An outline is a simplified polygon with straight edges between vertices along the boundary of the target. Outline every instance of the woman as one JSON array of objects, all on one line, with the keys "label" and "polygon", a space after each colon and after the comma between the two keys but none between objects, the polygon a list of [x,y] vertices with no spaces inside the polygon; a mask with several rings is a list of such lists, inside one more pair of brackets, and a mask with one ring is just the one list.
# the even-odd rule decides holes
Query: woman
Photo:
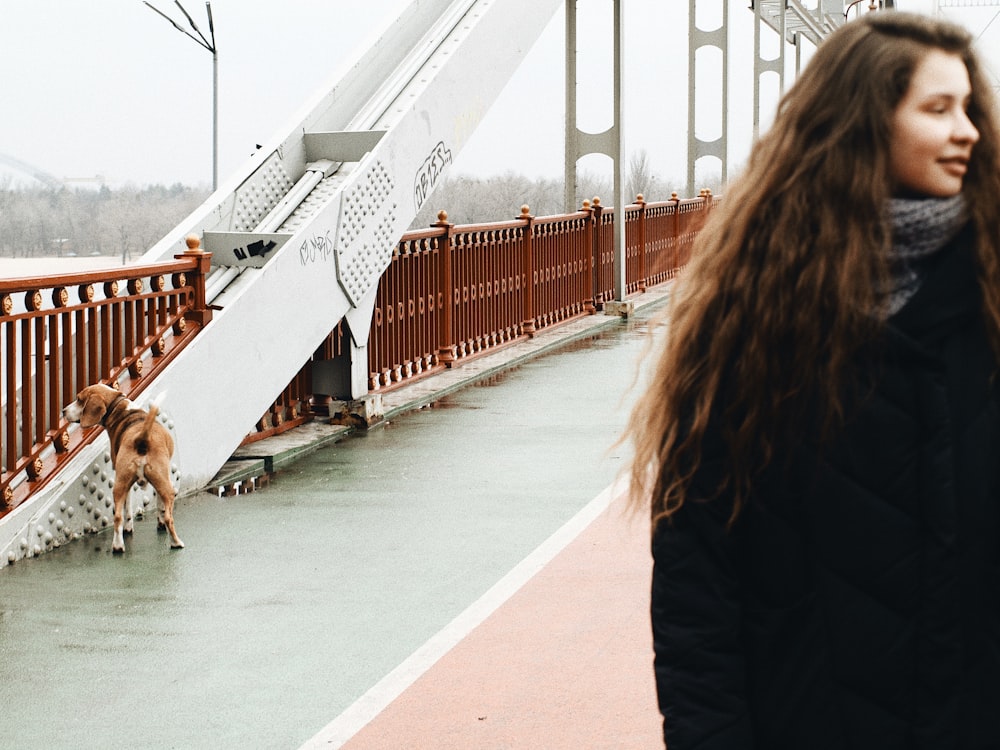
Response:
[{"label": "woman", "polygon": [[757,144],[745,172],[699,236],[692,263],[682,276],[648,390],[632,417],[634,503],[652,506],[654,566],[651,609],[658,694],[668,750],[1000,749],[1000,390],[996,377],[1000,350],[1000,162],[993,95],[964,29],[900,11],[867,14],[832,33],[781,103],[774,125]]}]

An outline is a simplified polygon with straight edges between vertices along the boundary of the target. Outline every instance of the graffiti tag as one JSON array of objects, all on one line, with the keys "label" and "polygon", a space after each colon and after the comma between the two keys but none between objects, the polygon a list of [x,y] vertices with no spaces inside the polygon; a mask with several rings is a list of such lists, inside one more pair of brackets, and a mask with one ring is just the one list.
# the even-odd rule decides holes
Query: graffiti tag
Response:
[{"label": "graffiti tag", "polygon": [[419,211],[447,166],[452,163],[452,151],[446,147],[443,141],[439,141],[430,154],[423,163],[414,180],[414,195],[415,209]]},{"label": "graffiti tag", "polygon": [[326,261],[334,254],[334,246],[329,229],[325,235],[317,235],[303,241],[299,251],[301,265],[305,266],[311,263],[322,262]]}]

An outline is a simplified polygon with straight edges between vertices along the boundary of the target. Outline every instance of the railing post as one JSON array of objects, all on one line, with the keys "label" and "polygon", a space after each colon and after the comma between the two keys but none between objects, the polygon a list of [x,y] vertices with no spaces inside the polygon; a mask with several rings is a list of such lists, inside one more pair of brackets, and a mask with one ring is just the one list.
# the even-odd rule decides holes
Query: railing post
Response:
[{"label": "railing post", "polygon": [[435,241],[439,256],[439,292],[438,296],[439,312],[439,347],[437,353],[438,361],[448,368],[453,367],[456,359],[456,347],[454,325],[454,315],[455,293],[453,277],[453,249],[451,240],[454,224],[448,222],[447,211],[441,210],[437,214],[438,221],[431,225],[440,229],[442,233]]},{"label": "railing post", "polygon": [[707,221],[710,214],[714,206],[714,197],[710,188],[703,188],[699,194],[703,201],[703,215],[698,227],[698,232],[702,228]]},{"label": "railing post", "polygon": [[583,287],[582,294],[584,309],[587,314],[596,314],[594,272],[595,267],[593,250],[594,244],[594,213],[589,200],[583,200],[581,211],[586,213],[587,217],[584,221],[584,234],[581,246],[585,255],[584,260],[584,273],[581,274]]},{"label": "railing post", "polygon": [[646,258],[647,249],[646,244],[646,202],[642,193],[638,193],[635,203],[639,205],[637,238],[639,246],[638,255],[638,271],[637,288],[640,293],[645,293],[647,287]]},{"label": "railing post", "polygon": [[679,208],[681,199],[676,191],[671,193],[670,200],[675,203],[674,220],[674,229],[673,233],[675,240],[679,237],[680,231],[680,213]]},{"label": "railing post", "polygon": [[530,212],[529,206],[525,204],[521,208],[521,213],[517,219],[525,222],[522,237],[522,255],[524,286],[523,293],[524,310],[523,314],[522,331],[530,337],[534,336],[536,328],[534,305],[534,289],[536,282],[535,276],[532,240],[534,219]]},{"label": "railing post", "polygon": [[187,249],[184,253],[173,256],[180,260],[194,257],[199,260],[192,281],[192,286],[194,293],[194,299],[192,309],[185,314],[185,318],[203,327],[211,321],[213,312],[207,303],[206,297],[205,280],[210,271],[212,253],[201,250],[200,245],[200,238],[192,234],[185,238]]},{"label": "railing post", "polygon": [[597,195],[591,201],[593,221],[592,253],[593,263],[593,297],[596,310],[602,310],[605,302],[603,284],[603,263],[601,250],[602,244],[602,218],[603,208]]},{"label": "railing post", "polygon": [[679,264],[680,258],[680,198],[677,192],[673,191],[670,199],[674,204],[674,215],[672,239],[671,244],[670,273],[672,277],[676,275]]}]

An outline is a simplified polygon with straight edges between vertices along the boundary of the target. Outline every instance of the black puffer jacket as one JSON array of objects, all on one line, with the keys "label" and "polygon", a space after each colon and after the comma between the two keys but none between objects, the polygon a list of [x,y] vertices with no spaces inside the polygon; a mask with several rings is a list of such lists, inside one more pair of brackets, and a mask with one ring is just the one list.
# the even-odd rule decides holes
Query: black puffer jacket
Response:
[{"label": "black puffer jacket", "polygon": [[[687,501],[671,523],[661,524],[654,538],[652,605],[657,684],[668,750],[980,750],[1000,748],[1000,422],[995,360],[986,337],[968,230],[948,247],[918,293],[890,322],[880,361],[860,365],[875,384],[836,439],[820,448],[808,434],[762,475],[733,529],[724,529],[729,512],[724,498],[708,502]],[[716,450],[704,460],[691,494],[709,496],[718,483],[724,453]]]}]

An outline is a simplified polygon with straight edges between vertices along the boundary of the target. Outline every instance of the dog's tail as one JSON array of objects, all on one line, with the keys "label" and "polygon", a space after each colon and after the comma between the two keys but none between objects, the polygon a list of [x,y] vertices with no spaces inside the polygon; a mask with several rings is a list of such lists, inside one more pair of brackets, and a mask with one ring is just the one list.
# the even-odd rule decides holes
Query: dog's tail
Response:
[{"label": "dog's tail", "polygon": [[144,421],[140,432],[136,437],[133,443],[136,453],[140,455],[146,455],[149,450],[149,443],[148,436],[159,410],[157,405],[153,404],[150,408]]}]

